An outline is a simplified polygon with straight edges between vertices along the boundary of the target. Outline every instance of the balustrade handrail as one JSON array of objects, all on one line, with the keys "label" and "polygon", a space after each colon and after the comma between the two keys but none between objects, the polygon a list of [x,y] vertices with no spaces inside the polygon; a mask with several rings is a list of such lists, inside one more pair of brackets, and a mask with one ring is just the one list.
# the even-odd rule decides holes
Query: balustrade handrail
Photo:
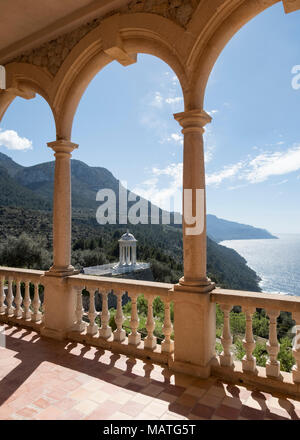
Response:
[{"label": "balustrade handrail", "polygon": [[269,309],[294,313],[296,312],[300,313],[300,297],[280,294],[258,292],[240,291],[216,288],[211,294],[211,301],[215,303],[241,306],[244,307],[252,307],[256,308]]},{"label": "balustrade handrail", "polygon": [[22,268],[16,268],[0,266],[0,276],[11,277],[16,279],[19,278],[26,277],[27,279],[30,278],[30,280],[37,279],[39,279],[46,272],[39,270],[28,269]]},{"label": "balustrade handrail", "polygon": [[79,274],[77,275],[73,275],[68,277],[68,284],[73,287],[83,286],[87,288],[91,287],[92,288],[99,285],[99,288],[102,288],[106,290],[111,290],[115,289],[119,291],[126,291],[132,293],[164,297],[172,295],[173,291],[173,284],[129,279],[104,277],[88,275]]}]

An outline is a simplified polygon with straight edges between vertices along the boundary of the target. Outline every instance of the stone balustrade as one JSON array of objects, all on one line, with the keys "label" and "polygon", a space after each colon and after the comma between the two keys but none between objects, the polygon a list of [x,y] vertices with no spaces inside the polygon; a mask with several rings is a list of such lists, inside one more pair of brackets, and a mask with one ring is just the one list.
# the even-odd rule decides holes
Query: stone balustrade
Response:
[{"label": "stone balustrade", "polygon": [[[211,298],[212,302],[219,304],[224,316],[223,329],[221,340],[223,351],[215,360],[212,367],[212,374],[227,378],[235,382],[241,382],[258,385],[259,384],[261,389],[280,390],[287,392],[293,395],[299,395],[300,389],[300,299],[299,297],[276,294],[245,292],[219,289],[215,289],[211,294]],[[295,360],[295,364],[291,374],[281,371],[278,356],[280,347],[277,335],[277,319],[281,312],[290,312],[296,324],[296,336],[294,340],[293,353]],[[256,309],[264,309],[269,320],[269,336],[267,344],[268,358],[265,368],[256,365],[256,360],[253,354],[256,344],[253,333],[252,319]],[[230,312],[234,306],[240,306],[246,318],[246,329],[243,344],[246,353],[241,363],[233,360],[232,345],[233,340],[230,329]]]},{"label": "stone balustrade", "polygon": [[[171,321],[170,308],[173,293],[171,284],[160,283],[92,276],[75,275],[68,277],[68,285],[74,290],[76,297],[76,312],[74,328],[68,332],[68,339],[79,341],[98,346],[116,352],[154,360],[167,364],[169,358],[173,352],[174,346],[171,336],[173,329]],[[153,312],[153,302],[156,297],[160,297],[164,304],[164,324],[163,328],[164,338],[159,345],[155,334],[155,318]],[[138,331],[139,321],[137,303],[139,295],[143,295],[147,301],[147,319],[145,325],[147,332],[145,337]],[[126,292],[131,301],[130,330],[127,337],[124,325],[124,317],[122,305],[122,299]],[[114,332],[110,325],[111,316],[108,304],[108,296],[110,292],[117,298],[117,305],[114,317]],[[83,305],[83,291],[88,292],[89,298],[89,307],[85,315]],[[98,312],[95,306],[95,295],[102,295],[102,310]]]},{"label": "stone balustrade", "polygon": [[43,308],[43,287],[41,283],[41,277],[44,273],[44,271],[13,268],[0,267],[0,322],[5,323],[17,324],[26,327],[37,329],[42,325],[44,309]]},{"label": "stone balustrade", "polygon": [[[207,296],[208,302],[218,304],[223,312],[224,320],[221,341],[223,350],[220,356],[212,356],[210,374],[233,383],[245,383],[265,391],[274,391],[299,397],[300,393],[300,298],[292,296],[227,290],[217,288],[211,292],[198,294]],[[174,286],[170,284],[77,274],[64,277],[65,289],[73,298],[72,326],[68,327],[65,339],[99,347],[113,352],[166,364],[172,369],[174,354],[173,328],[171,320],[170,306],[174,299]],[[42,271],[0,267],[0,323],[8,323],[35,329],[43,333],[47,316],[54,314],[44,309],[44,298],[43,285],[45,273]],[[278,356],[280,348],[277,336],[277,319],[281,311],[290,312],[296,324],[296,333],[293,353],[295,364],[291,374],[281,371]],[[256,309],[264,309],[269,320],[269,336],[267,344],[268,359],[265,367],[259,367],[253,354],[256,344],[252,322]],[[241,362],[235,361],[232,351],[232,338],[230,326],[230,312],[234,306],[240,306],[246,318],[246,327],[243,342],[245,355]],[[153,302],[159,296],[164,305],[163,339],[158,341],[155,332],[156,319],[153,312]],[[138,299],[143,294],[147,304],[147,314],[143,335],[139,328]],[[123,298],[131,299],[131,316],[127,318],[127,326],[124,326]],[[115,312],[109,308],[109,295],[115,297]],[[96,307],[96,299],[101,295],[101,307]],[[191,364],[190,369],[187,373],[198,375]],[[177,333],[174,344],[180,336],[176,325]],[[84,311],[83,297],[87,306]]]}]

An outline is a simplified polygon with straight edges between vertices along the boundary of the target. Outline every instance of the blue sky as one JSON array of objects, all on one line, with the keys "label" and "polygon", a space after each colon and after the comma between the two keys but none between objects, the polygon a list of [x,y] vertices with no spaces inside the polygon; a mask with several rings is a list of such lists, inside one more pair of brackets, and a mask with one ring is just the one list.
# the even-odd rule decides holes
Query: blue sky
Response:
[{"label": "blue sky", "polygon": [[[300,89],[292,88],[292,68],[300,64],[300,11],[285,16],[281,2],[266,11],[246,25],[227,45],[216,64],[210,78],[206,95],[205,110],[211,113],[214,121],[206,128],[205,143],[208,212],[224,218],[266,228],[273,232],[300,232],[300,207],[299,200],[300,178]],[[108,169],[119,179],[127,182],[128,188],[167,208],[170,197],[176,196],[175,205],[179,210],[182,167],[182,138],[179,126],[173,118],[173,113],[184,110],[180,86],[172,70],[160,60],[148,55],[138,55],[138,63],[125,68],[114,62],[97,75],[89,86],[80,103],[74,122],[72,140],[80,144],[73,157],[94,166],[102,166]],[[26,165],[52,160],[52,152],[45,144],[55,139],[54,125],[50,110],[42,98],[38,97],[31,101],[16,99],[7,112],[1,124],[0,139],[0,151],[9,155],[17,162]]]}]

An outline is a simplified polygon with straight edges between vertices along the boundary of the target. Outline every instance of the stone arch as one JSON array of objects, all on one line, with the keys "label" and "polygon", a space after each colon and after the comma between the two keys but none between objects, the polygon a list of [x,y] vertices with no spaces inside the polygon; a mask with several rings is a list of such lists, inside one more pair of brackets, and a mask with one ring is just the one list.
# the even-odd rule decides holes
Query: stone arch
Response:
[{"label": "stone arch", "polygon": [[[57,116],[58,137],[64,139],[70,139],[73,121],[80,99],[91,81],[104,67],[116,59],[111,54],[115,48],[119,49],[133,59],[135,54],[142,53],[156,56],[170,66],[177,76],[181,85],[184,97],[188,92],[188,80],[184,65],[184,61],[187,55],[191,40],[185,38],[185,30],[176,24],[165,18],[153,14],[137,13],[139,14],[123,15],[117,14],[103,21],[76,45],[63,63],[54,80],[55,95],[52,99]],[[105,33],[107,20],[110,20],[109,32]]]},{"label": "stone arch", "polygon": [[[247,0],[242,3],[238,0],[233,0],[230,11],[225,9],[216,12],[210,18],[208,27],[204,33],[199,34],[195,44],[192,49],[187,62],[188,68],[192,71],[191,78],[189,100],[186,104],[188,109],[199,108],[203,108],[206,88],[210,74],[220,54],[230,40],[245,24],[265,10],[280,2],[280,0]],[[201,16],[195,16],[192,25],[194,30],[197,26],[201,21]]]},{"label": "stone arch", "polygon": [[52,105],[51,98],[52,76],[43,69],[33,65],[25,63],[10,63],[5,66],[6,72],[6,89],[1,91],[0,96],[0,123],[9,105],[13,102],[16,97],[21,97],[25,99],[33,99],[37,93],[42,96],[51,109],[54,120],[56,122],[56,116]]}]

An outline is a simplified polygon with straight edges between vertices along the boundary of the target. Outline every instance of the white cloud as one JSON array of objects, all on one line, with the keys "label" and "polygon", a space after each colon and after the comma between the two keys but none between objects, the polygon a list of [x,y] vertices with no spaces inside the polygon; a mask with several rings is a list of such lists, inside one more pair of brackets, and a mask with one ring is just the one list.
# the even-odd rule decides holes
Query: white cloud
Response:
[{"label": "white cloud", "polygon": [[151,106],[159,108],[162,108],[163,104],[163,98],[160,92],[159,91],[155,92],[155,93],[154,97],[150,103]]},{"label": "white cloud", "polygon": [[213,158],[215,147],[214,145],[207,145],[209,146],[205,147],[205,151],[204,156],[205,154],[205,163],[209,163]]},{"label": "white cloud", "polygon": [[0,146],[3,146],[10,150],[27,150],[32,149],[32,141],[31,141],[24,137],[23,138],[19,136],[17,132],[13,130],[6,130],[4,131],[0,129]]},{"label": "white cloud", "polygon": [[[152,175],[151,178],[136,186],[133,190],[133,192],[145,198],[161,208],[169,211],[172,210],[181,211],[181,199],[182,177],[183,163],[172,163],[161,169],[153,167],[151,171]],[[167,177],[167,182],[163,183],[161,180],[164,176]]]},{"label": "white cloud", "polygon": [[218,113],[220,111],[216,109],[209,111],[206,112],[211,116],[213,116],[213,115]]},{"label": "white cloud", "polygon": [[169,97],[165,99],[165,101],[167,104],[171,104],[172,105],[177,104],[183,102],[183,98],[178,96],[174,97]]},{"label": "white cloud", "polygon": [[[206,180],[208,185],[218,185],[225,180],[229,179],[233,180],[234,178],[251,184],[260,183],[265,181],[272,177],[286,175],[296,171],[300,170],[300,145],[294,145],[293,147],[285,151],[270,152],[266,151],[259,154],[254,158],[250,156],[245,160],[227,166],[217,172],[210,174],[208,174]],[[277,185],[281,185],[289,181],[285,179],[275,184]],[[229,189],[237,188],[239,186],[234,186]]]},{"label": "white cloud", "polygon": [[222,181],[227,179],[231,179],[237,176],[238,172],[242,169],[243,165],[243,161],[238,163],[224,167],[221,171],[206,175],[206,184],[209,185],[218,185],[223,182]]},{"label": "white cloud", "polygon": [[183,145],[183,136],[177,133],[172,133],[167,139],[168,142],[173,142],[177,143],[181,145]]},{"label": "white cloud", "polygon": [[284,175],[296,171],[300,169],[300,144],[293,147],[286,151],[269,152],[265,152],[259,155],[249,162],[248,166],[249,170],[246,170],[245,176],[246,180],[252,183],[257,183],[262,182],[266,180],[272,176]]}]

